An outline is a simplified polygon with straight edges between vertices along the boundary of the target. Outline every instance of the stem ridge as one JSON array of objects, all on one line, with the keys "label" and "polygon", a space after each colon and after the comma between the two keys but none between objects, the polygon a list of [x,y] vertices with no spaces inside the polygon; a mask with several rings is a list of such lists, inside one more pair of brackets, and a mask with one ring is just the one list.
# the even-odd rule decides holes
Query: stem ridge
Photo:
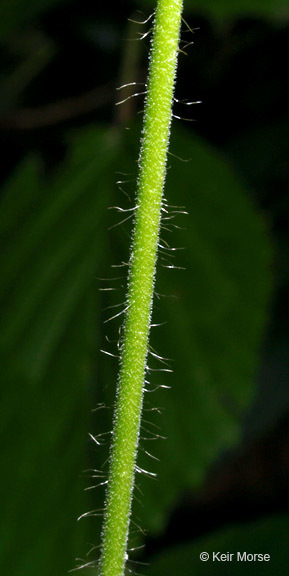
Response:
[{"label": "stem ridge", "polygon": [[148,346],[159,235],[163,190],[166,172],[166,163],[172,113],[172,106],[179,41],[182,7],[182,0],[158,0],[155,18],[150,61],[142,143],[139,161],[139,175],[133,239],[129,267],[127,306],[122,347],[122,353],[113,428],[113,438],[110,456],[110,469],[107,489],[99,570],[100,576],[123,576],[127,557],[127,544],[136,462],[143,398],[145,373],[147,364]]}]

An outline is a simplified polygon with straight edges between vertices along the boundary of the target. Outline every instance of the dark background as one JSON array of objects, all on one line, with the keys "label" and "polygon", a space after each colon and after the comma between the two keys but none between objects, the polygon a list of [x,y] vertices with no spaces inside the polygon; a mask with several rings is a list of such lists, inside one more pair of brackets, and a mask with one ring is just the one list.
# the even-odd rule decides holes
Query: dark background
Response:
[{"label": "dark background", "polygon": [[[130,568],[141,573],[175,574],[182,557],[197,575],[203,568],[196,550],[214,549],[214,537],[225,552],[242,542],[243,549],[266,553],[272,548],[274,574],[284,573],[288,506],[288,438],[289,434],[288,341],[288,107],[287,67],[288,41],[288,10],[284,2],[220,3],[192,1],[186,1],[182,37],[187,55],[180,54],[176,98],[203,102],[193,107],[175,103],[174,113],[189,120],[174,120],[171,151],[182,160],[169,156],[167,201],[173,205],[185,205],[189,212],[184,234],[177,230],[171,244],[186,248],[177,255],[176,265],[187,269],[160,273],[156,290],[167,295],[156,299],[156,322],[168,322],[151,341],[159,353],[172,359],[173,375],[152,374],[152,386],[170,385],[174,391],[158,391],[150,397],[151,405],[165,408],[159,420],[149,415],[149,426],[157,425],[167,438],[165,447],[150,450],[160,457],[159,480],[144,482],[142,504],[135,514],[146,534],[136,532],[134,546],[146,545],[134,554],[136,561],[151,563],[151,568],[131,563]],[[116,180],[134,180],[120,186],[133,199],[143,96],[133,97],[119,107],[114,103],[133,93],[129,88],[116,92],[118,85],[145,81],[150,37],[135,41],[151,24],[140,26],[128,20],[143,20],[151,13],[149,3],[120,2],[115,5],[88,1],[4,2],[0,4],[1,67],[0,124],[1,158],[1,260],[3,325],[1,330],[3,431],[1,562],[11,576],[64,574],[73,567],[78,554],[85,562],[97,558],[97,550],[85,559],[86,551],[99,540],[99,518],[76,523],[76,516],[101,506],[103,493],[82,490],[87,485],[86,468],[99,468],[107,456],[107,445],[96,452],[86,436],[109,430],[118,363],[98,351],[104,348],[115,354],[120,321],[102,324],[109,317],[106,308],[121,303],[125,292],[125,269],[109,267],[127,260],[130,222],[114,228],[120,218],[109,206],[132,206],[115,184]],[[105,403],[109,410],[90,412],[97,403]],[[179,215],[175,223],[182,227],[184,216]],[[177,556],[174,546],[186,546]],[[207,563],[207,573],[218,569]],[[116,294],[102,288],[120,288]]]}]

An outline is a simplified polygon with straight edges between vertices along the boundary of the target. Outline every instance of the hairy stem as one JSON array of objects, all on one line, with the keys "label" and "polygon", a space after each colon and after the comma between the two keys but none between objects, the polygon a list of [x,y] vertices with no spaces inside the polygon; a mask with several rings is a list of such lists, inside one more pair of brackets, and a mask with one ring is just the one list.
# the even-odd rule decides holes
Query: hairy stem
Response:
[{"label": "hairy stem", "polygon": [[144,123],[143,140],[140,157],[137,202],[133,240],[130,262],[127,308],[115,413],[108,486],[107,491],[100,563],[100,576],[123,576],[125,567],[128,533],[142,405],[144,378],[146,366],[158,243],[163,189],[165,177],[167,152],[171,120],[173,95],[179,40],[182,6],[182,0],[158,0],[155,18]]}]

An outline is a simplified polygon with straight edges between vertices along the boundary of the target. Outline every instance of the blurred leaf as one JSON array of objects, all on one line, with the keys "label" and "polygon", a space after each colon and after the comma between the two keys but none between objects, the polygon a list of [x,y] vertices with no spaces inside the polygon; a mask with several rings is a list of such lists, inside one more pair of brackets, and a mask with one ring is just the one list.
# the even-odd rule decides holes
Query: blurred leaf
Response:
[{"label": "blurred leaf", "polygon": [[[266,344],[266,351],[261,374],[259,391],[253,408],[247,420],[247,435],[259,437],[274,426],[288,413],[289,397],[288,377],[289,369],[288,342],[288,308],[285,303],[286,299],[285,292],[289,282],[289,270],[288,266],[289,250],[289,226],[288,170],[289,142],[287,136],[289,128],[289,118],[285,118],[253,130],[247,130],[239,137],[230,142],[227,147],[227,153],[234,162],[241,175],[253,190],[264,210],[270,217],[272,230],[274,230],[274,265],[276,291],[279,295],[274,297],[275,313],[271,321],[270,339]],[[280,300],[280,293],[284,293],[284,306]],[[280,309],[276,308],[279,304]]]},{"label": "blurred leaf", "polygon": [[[249,574],[256,576],[264,576],[268,575],[281,576],[286,572],[288,565],[288,540],[289,520],[287,516],[264,519],[255,523],[239,526],[233,526],[224,530],[201,539],[193,543],[189,543],[169,550],[152,559],[150,567],[142,567],[142,572],[150,576],[166,576],[178,574],[185,576],[198,575],[215,576],[219,574],[242,576]],[[270,554],[270,561],[257,562],[236,560],[238,552],[252,554]],[[231,562],[212,561],[213,553],[219,551],[225,555],[229,552],[234,554]],[[210,554],[210,559],[205,562],[200,560],[200,555],[203,551]]]},{"label": "blurred leaf", "polygon": [[89,398],[89,385],[94,375],[97,319],[99,307],[97,303],[97,289],[93,284],[94,275],[100,268],[105,250],[105,227],[107,208],[111,191],[111,170],[116,142],[113,133],[94,130],[78,138],[67,162],[50,181],[44,182],[37,169],[37,161],[32,158],[22,165],[6,187],[1,206],[1,226],[3,251],[0,263],[2,274],[1,294],[3,307],[1,332],[2,400],[3,457],[4,485],[2,489],[5,499],[2,506],[1,563],[5,572],[21,576],[61,574],[74,567],[74,559],[88,538],[86,525],[76,523],[76,518],[89,506],[79,476],[87,466],[85,443],[89,429],[89,414],[92,402]]},{"label": "blurred leaf", "polygon": [[[286,178],[288,169],[288,164],[289,144],[287,136],[289,128],[289,116],[277,121],[253,130],[248,130],[240,136],[229,142],[227,152],[237,166],[242,175],[253,188],[260,198],[263,205],[267,206],[269,201],[272,202],[270,213],[274,220],[285,216],[288,217],[289,209],[289,205],[286,186],[287,182]],[[282,269],[284,273],[288,272],[285,265]],[[276,188],[275,193],[272,195],[272,187]]]},{"label": "blurred leaf", "polygon": [[[1,422],[6,434],[3,448],[6,476],[3,491],[8,496],[2,511],[3,528],[3,563],[7,570],[14,557],[13,576],[59,574],[73,566],[73,558],[89,539],[89,524],[76,524],[74,517],[103,502],[103,492],[96,493],[92,504],[86,503],[76,480],[82,468],[97,468],[105,462],[101,451],[85,456],[84,446],[89,428],[88,414],[97,397],[111,407],[114,401],[117,363],[105,356],[100,367],[95,365],[95,349],[100,337],[98,333],[100,303],[97,297],[96,277],[105,275],[110,265],[127,261],[130,242],[125,226],[117,227],[106,233],[108,215],[112,226],[116,223],[112,213],[106,211],[108,205],[130,204],[112,193],[114,173],[118,170],[126,174],[119,179],[130,180],[135,171],[140,136],[133,130],[122,140],[117,133],[92,129],[74,138],[70,157],[46,183],[34,158],[28,159],[7,185],[2,199],[0,228],[4,248],[0,263],[2,273],[1,296],[3,307],[0,344],[3,381],[3,416]],[[172,390],[146,394],[144,409],[161,406],[165,409],[161,416],[145,412],[142,434],[153,439],[157,424],[168,441],[140,443],[161,460],[151,466],[144,451],[139,460],[142,467],[158,471],[159,481],[140,479],[144,508],[138,511],[141,525],[155,531],[163,529],[170,511],[185,490],[196,488],[202,480],[209,464],[237,439],[240,416],[251,397],[270,284],[269,264],[270,250],[263,223],[246,197],[246,192],[223,161],[201,141],[175,128],[172,149],[178,156],[194,158],[185,164],[171,156],[166,194],[171,204],[186,205],[191,215],[166,222],[187,227],[182,230],[174,227],[172,235],[164,229],[165,241],[187,249],[172,262],[186,267],[186,271],[163,271],[159,273],[156,291],[170,295],[155,304],[154,321],[168,321],[168,326],[153,331],[152,346],[173,360],[174,375],[158,373],[152,379],[152,388],[171,384]],[[107,305],[119,304],[124,294],[126,272],[118,269],[115,276],[121,277],[122,292],[104,292]],[[106,327],[109,339],[102,348],[113,346],[110,340],[118,340],[119,317]],[[99,412],[95,424],[96,434],[110,430],[109,418]],[[88,388],[97,372],[98,388],[94,382],[92,396],[88,401]],[[136,192],[133,184],[123,184],[125,192]],[[94,544],[97,532],[97,519],[93,519]],[[13,553],[16,541],[17,557]]]},{"label": "blurred leaf", "polygon": [[[166,229],[171,223],[184,228],[161,231],[161,244],[185,248],[179,252],[160,251],[157,277],[156,292],[167,296],[159,301],[156,297],[153,322],[166,322],[166,326],[153,329],[151,344],[158,354],[172,359],[173,375],[162,372],[151,374],[152,389],[159,386],[172,386],[170,391],[157,390],[154,394],[147,393],[145,400],[164,409],[161,417],[154,412],[143,416],[153,424],[145,422],[142,436],[153,437],[159,432],[167,441],[141,442],[144,448],[160,459],[160,463],[152,462],[144,453],[140,454],[141,467],[158,472],[158,482],[143,478],[137,481],[143,493],[142,508],[136,511],[143,520],[142,525],[156,531],[162,529],[168,518],[168,512],[175,504],[185,490],[196,488],[202,481],[209,464],[213,462],[221,451],[236,442],[241,418],[253,395],[260,343],[264,327],[271,282],[270,263],[271,251],[264,224],[248,198],[246,191],[222,158],[202,141],[174,127],[171,151],[183,158],[192,158],[189,163],[170,156],[166,192],[169,203],[187,209],[189,213],[163,223]],[[135,143],[133,136],[124,151],[123,164],[129,174],[134,171],[133,165],[128,165],[128,158],[134,158]],[[150,356],[149,363],[154,368],[167,368]],[[162,265],[185,266],[185,270],[165,270]]]}]

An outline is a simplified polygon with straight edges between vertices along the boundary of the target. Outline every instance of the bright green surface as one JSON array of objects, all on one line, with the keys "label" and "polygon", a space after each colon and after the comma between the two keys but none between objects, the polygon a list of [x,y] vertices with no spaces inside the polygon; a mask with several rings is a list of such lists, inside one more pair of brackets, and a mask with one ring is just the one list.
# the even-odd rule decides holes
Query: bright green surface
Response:
[{"label": "bright green surface", "polygon": [[159,231],[162,196],[165,175],[166,159],[169,134],[174,83],[177,57],[182,4],[181,0],[159,0],[156,15],[150,66],[141,158],[134,235],[130,263],[128,296],[126,305],[128,309],[126,315],[117,401],[113,432],[113,440],[104,524],[100,571],[102,576],[120,576],[124,571],[136,456],[139,433],[144,381],[148,350],[148,342]]}]

